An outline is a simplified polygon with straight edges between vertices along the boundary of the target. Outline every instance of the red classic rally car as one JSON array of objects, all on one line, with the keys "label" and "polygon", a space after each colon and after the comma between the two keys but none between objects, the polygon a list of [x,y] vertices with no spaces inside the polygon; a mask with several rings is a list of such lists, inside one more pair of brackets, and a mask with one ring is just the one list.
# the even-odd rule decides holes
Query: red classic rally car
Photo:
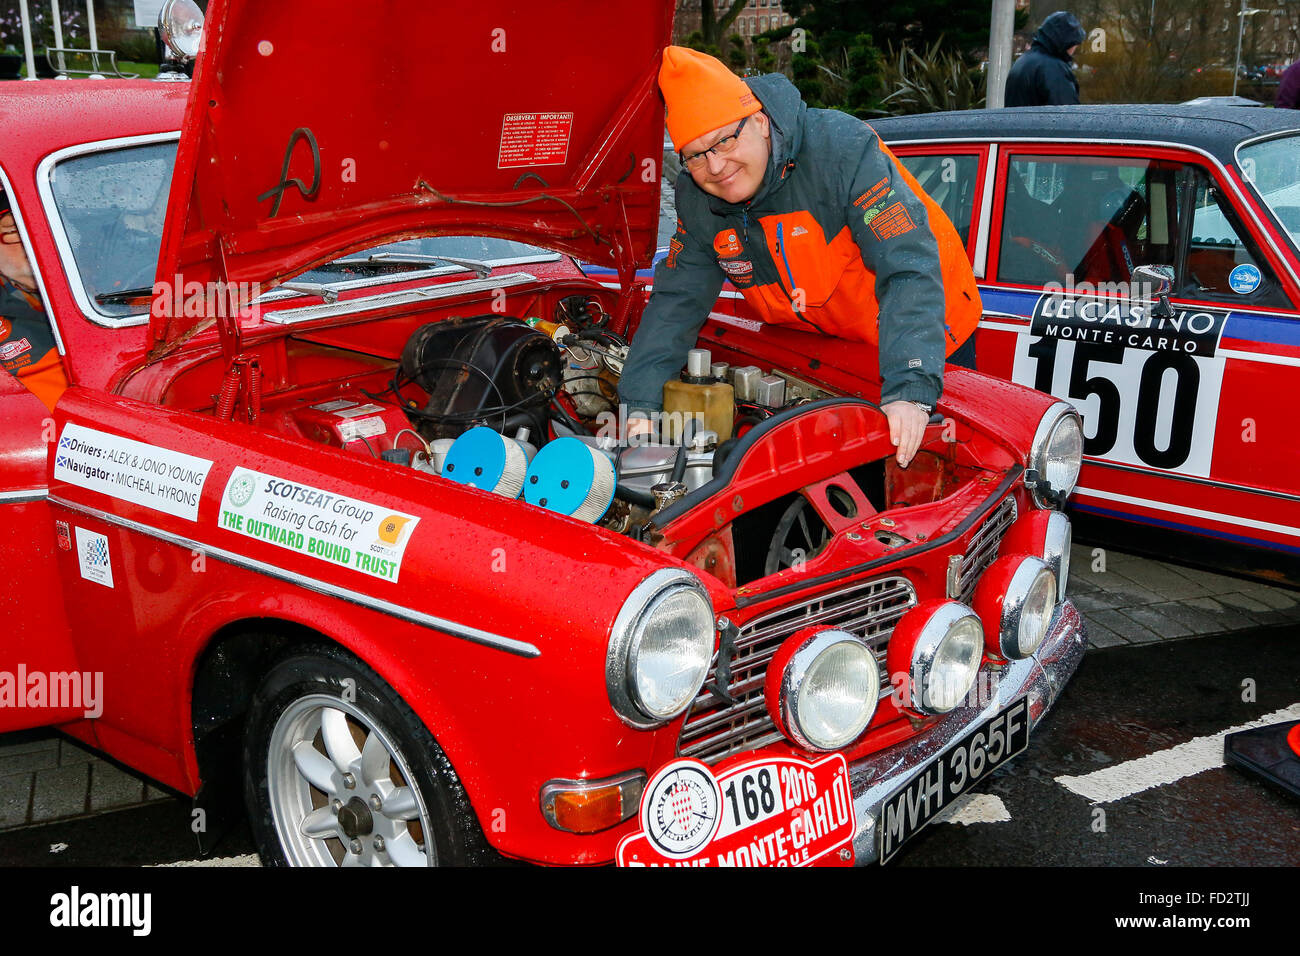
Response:
[{"label": "red classic rally car", "polygon": [[[615,385],[648,293],[634,273],[653,256],[663,116],[655,75],[671,30],[672,2],[582,5],[582,59],[563,56],[573,18],[553,5],[476,4],[457,11],[454,35],[441,8],[409,4],[385,44],[356,44],[355,3],[212,0],[194,83],[44,81],[0,87],[0,180],[34,289],[15,328],[38,350],[41,315],[66,388],[22,366],[0,379],[0,492],[9,531],[0,662],[0,731],[52,724],[208,807],[210,843],[229,794],[242,795],[265,863],[307,865],[457,864],[506,857],[546,863],[835,863],[885,861],[940,811],[1024,748],[1083,656],[1082,619],[1066,597],[1071,526],[1060,509],[1080,466],[1081,424],[1069,405],[1024,387],[955,368],[920,453],[906,470],[893,460],[871,349],[713,315],[692,362],[730,364],[747,392],[724,423],[738,438],[683,423],[683,444],[619,444]],[[623,285],[611,290],[582,275],[574,257],[614,267]]]},{"label": "red classic rally car", "polygon": [[[1085,421],[1085,464],[1071,507],[1084,529],[1150,551],[1300,582],[1300,453],[1294,440],[1292,396],[1300,389],[1300,117],[1294,111],[1215,106],[1142,105],[996,110],[883,119],[872,124],[948,214],[966,241],[985,307],[978,339],[978,368],[1073,402]],[[1131,279],[1142,265],[1165,271],[1168,307],[1157,304],[1158,285]]]}]

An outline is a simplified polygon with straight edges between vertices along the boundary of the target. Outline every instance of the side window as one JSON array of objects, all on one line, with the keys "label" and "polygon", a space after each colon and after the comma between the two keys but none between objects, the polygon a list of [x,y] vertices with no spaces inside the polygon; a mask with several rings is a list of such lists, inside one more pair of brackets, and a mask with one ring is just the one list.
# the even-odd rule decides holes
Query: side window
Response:
[{"label": "side window", "polygon": [[1178,274],[1180,294],[1189,298],[1216,300],[1239,304],[1288,306],[1285,295],[1275,276],[1233,209],[1229,200],[1213,183],[1204,169],[1188,167],[1180,175],[1178,185],[1181,205],[1191,224],[1187,230],[1186,255]]},{"label": "side window", "polygon": [[177,144],[166,142],[101,151],[70,157],[58,163],[51,172],[50,185],[61,226],[68,239],[76,275],[97,313],[111,318],[147,313],[160,251],[164,218]]},{"label": "side window", "polygon": [[970,153],[949,155],[898,155],[898,159],[923,189],[943,210],[955,227],[963,243],[968,246],[975,210],[975,197],[978,191],[979,155]]},{"label": "side window", "polygon": [[996,276],[999,281],[1034,285],[1089,283],[1100,287],[1128,282],[1133,266],[1143,264],[1173,264],[1176,212],[1172,183],[1173,164],[1124,157],[1098,158],[1051,156],[1017,156],[1009,160]]}]

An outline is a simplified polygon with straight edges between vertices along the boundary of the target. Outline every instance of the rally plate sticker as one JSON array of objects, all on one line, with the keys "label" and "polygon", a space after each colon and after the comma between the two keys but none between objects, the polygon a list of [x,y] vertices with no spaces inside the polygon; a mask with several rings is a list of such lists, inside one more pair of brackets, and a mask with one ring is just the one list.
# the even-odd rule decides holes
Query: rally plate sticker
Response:
[{"label": "rally plate sticker", "polygon": [[405,549],[419,518],[371,503],[237,466],[228,480],[222,496],[219,523],[221,528],[388,581],[397,581]]},{"label": "rally plate sticker", "polygon": [[1159,317],[1147,303],[1127,299],[1047,293],[1037,299],[1027,334],[1018,334],[1011,380],[1073,403],[1083,418],[1085,456],[1208,478],[1210,474],[1226,359],[1218,349],[1229,313],[1221,309],[1178,308],[1172,316]]},{"label": "rally plate sticker", "polygon": [[711,767],[694,759],[678,759],[657,771],[642,795],[639,817],[641,829],[620,841],[615,858],[618,866],[777,866],[852,865],[852,843],[856,828],[846,760],[837,752],[814,764],[795,757],[769,757],[732,765],[716,777]]},{"label": "rally plate sticker", "polygon": [[886,863],[904,843],[928,824],[944,809],[989,773],[1027,748],[1029,739],[1029,716],[1027,698],[1022,697],[993,717],[967,734],[954,746],[933,760],[910,782],[884,802],[879,820],[880,842],[879,862]]}]

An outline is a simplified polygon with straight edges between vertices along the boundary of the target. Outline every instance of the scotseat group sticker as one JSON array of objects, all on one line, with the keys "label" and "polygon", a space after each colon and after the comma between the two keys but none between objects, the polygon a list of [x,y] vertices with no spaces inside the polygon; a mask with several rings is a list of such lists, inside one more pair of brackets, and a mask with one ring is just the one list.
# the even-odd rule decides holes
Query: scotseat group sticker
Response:
[{"label": "scotseat group sticker", "polygon": [[222,495],[219,522],[220,528],[387,581],[397,582],[406,545],[419,521],[417,517],[347,496],[237,466],[232,473]]}]

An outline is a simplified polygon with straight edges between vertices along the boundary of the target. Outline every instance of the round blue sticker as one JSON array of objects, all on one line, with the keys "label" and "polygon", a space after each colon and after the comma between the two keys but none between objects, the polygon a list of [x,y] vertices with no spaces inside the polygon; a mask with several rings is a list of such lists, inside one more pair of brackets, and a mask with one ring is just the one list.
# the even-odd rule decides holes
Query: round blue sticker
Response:
[{"label": "round blue sticker", "polygon": [[1229,275],[1229,283],[1232,290],[1238,294],[1246,295],[1254,292],[1260,285],[1262,278],[1261,272],[1255,265],[1243,264],[1235,267]]}]

